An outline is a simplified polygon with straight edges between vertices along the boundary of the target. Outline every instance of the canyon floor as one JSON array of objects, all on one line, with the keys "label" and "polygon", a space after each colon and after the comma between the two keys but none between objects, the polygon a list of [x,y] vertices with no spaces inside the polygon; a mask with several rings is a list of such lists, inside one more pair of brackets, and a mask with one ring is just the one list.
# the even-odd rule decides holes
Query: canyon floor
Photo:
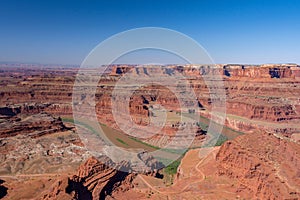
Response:
[{"label": "canyon floor", "polygon": [[[271,65],[218,65],[214,66],[194,65],[147,66],[137,67],[133,65],[110,65],[99,80],[91,69],[81,71],[77,68],[61,67],[42,68],[35,66],[18,67],[0,66],[0,199],[165,199],[300,199],[300,66],[293,64]],[[147,80],[152,73],[163,80],[171,78],[186,77],[188,89],[182,90],[182,81],[178,86],[168,82],[162,85],[151,83],[147,85],[128,84],[125,77],[129,74],[135,80]],[[185,92],[190,89],[194,90],[196,104],[191,107],[191,102],[185,102],[188,109],[183,109],[179,96],[174,93],[179,88],[182,96],[189,96]],[[94,154],[91,150],[91,146],[100,152],[111,151],[106,146],[105,140],[99,140],[99,127],[114,148],[108,155],[104,153]],[[126,116],[128,110],[131,122],[137,125],[130,133],[123,130],[129,124]],[[126,155],[121,155],[123,150],[135,153],[136,157],[128,162]],[[152,119],[160,128],[158,132],[147,128]],[[121,120],[117,122],[114,109]],[[89,81],[96,79],[96,87]],[[225,110],[224,121],[219,120]],[[119,84],[124,78],[126,84]],[[115,99],[114,94],[119,94]],[[88,73],[89,78],[84,77]]]}]

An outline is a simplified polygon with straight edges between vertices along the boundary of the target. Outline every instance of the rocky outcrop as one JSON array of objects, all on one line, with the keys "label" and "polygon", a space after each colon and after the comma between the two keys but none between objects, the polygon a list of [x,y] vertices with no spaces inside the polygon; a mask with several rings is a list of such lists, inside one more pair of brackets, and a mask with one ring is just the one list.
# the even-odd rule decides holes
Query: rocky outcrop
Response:
[{"label": "rocky outcrop", "polygon": [[35,137],[39,137],[43,135],[62,131],[67,130],[60,117],[53,117],[53,116],[47,113],[37,113],[39,114],[28,115],[30,116],[24,115],[20,115],[3,119],[0,123],[0,138],[10,137],[15,136],[20,134],[27,135],[34,138]]},{"label": "rocky outcrop", "polygon": [[110,69],[111,70],[110,75],[121,75],[126,73],[130,71],[131,69],[132,71],[134,67],[133,66],[123,65],[114,65],[116,66],[111,66]]},{"label": "rocky outcrop", "polygon": [[7,195],[7,192],[8,188],[4,186],[3,185],[4,181],[0,179],[0,199],[1,199]]},{"label": "rocky outcrop", "polygon": [[299,77],[299,74],[298,74],[300,70],[298,65],[294,64],[269,64],[271,65],[265,64],[267,65],[224,65],[223,70],[224,68],[224,74],[225,76],[234,77],[239,77],[258,78],[292,78]]},{"label": "rocky outcrop", "polygon": [[278,138],[271,134],[265,133],[256,133],[255,136],[248,134],[241,136],[232,141],[224,142],[217,155],[218,175],[229,177],[237,181],[236,192],[240,193],[246,190],[248,193],[253,194],[253,198],[264,199],[295,199],[300,198],[300,153],[300,146],[297,144],[287,140]]},{"label": "rocky outcrop", "polygon": [[144,164],[143,166],[134,166],[139,168],[135,170],[137,171],[141,171],[143,174],[147,174],[156,177],[161,177],[160,170],[165,167],[164,165],[147,152],[145,151],[138,153],[137,156]]},{"label": "rocky outcrop", "polygon": [[276,122],[293,120],[298,119],[300,119],[300,115],[297,114],[293,106],[288,104],[284,105],[280,104],[273,104],[272,106],[272,103],[267,104],[265,103],[263,104],[247,102],[228,102],[227,105],[227,109],[232,113],[239,116],[246,117],[250,119],[256,119],[268,121],[276,121]]},{"label": "rocky outcrop", "polygon": [[[65,191],[67,187],[68,189],[68,178],[66,177],[59,180],[58,180],[53,184],[52,184],[50,189],[45,194],[44,193],[40,199],[41,200],[58,200],[62,199],[67,200],[73,200],[74,198],[75,197]],[[84,199],[91,199],[90,196],[84,196]]]},{"label": "rocky outcrop", "polygon": [[135,175],[127,172],[130,167],[129,163],[123,162],[117,164],[112,162],[108,157],[103,156],[98,159],[94,157],[89,158],[85,163],[80,166],[76,174],[72,176],[67,179],[60,180],[51,188],[47,194],[44,194],[43,199],[62,199],[64,195],[69,198],[76,199],[104,199],[108,196],[115,192],[123,192],[128,190],[133,187],[132,181]]},{"label": "rocky outcrop", "polygon": [[39,113],[44,110],[52,104],[48,103],[44,103],[40,104],[36,103],[29,103],[31,104],[26,103],[24,104],[19,104],[9,105],[1,107],[0,108],[0,115],[4,115],[9,116],[11,117],[21,113],[24,114],[34,114]]}]

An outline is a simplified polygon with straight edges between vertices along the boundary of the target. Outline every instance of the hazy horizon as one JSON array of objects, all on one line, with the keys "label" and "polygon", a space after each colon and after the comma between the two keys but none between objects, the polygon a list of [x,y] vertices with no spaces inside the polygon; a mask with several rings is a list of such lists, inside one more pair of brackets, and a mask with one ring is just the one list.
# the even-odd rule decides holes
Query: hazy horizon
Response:
[{"label": "hazy horizon", "polygon": [[[27,62],[9,61],[0,61],[0,65],[3,64],[12,64],[10,65],[19,64],[30,65],[34,65],[57,66],[65,66],[80,67],[80,64],[73,64],[49,63],[31,62]],[[150,64],[136,63],[112,63],[110,64],[101,64],[104,65],[139,65],[143,66],[152,65],[191,65],[210,65],[212,64],[200,63],[173,63],[159,64],[154,63]],[[288,62],[284,63],[215,63],[215,65],[251,65],[255,66],[266,65],[296,65],[300,66],[300,63],[297,63]]]}]

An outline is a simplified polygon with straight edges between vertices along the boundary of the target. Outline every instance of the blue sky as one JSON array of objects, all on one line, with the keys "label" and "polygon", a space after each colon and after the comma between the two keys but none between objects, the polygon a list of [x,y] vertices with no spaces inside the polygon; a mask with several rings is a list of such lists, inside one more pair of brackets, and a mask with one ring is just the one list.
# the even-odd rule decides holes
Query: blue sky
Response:
[{"label": "blue sky", "polygon": [[105,39],[119,32],[134,28],[151,26],[163,27],[176,30],[190,36],[203,46],[217,63],[283,63],[287,62],[300,63],[300,54],[299,50],[300,42],[300,1],[294,0],[279,1],[275,0],[209,0],[187,1],[156,0],[151,1],[141,0],[98,1],[92,0],[88,1],[68,0],[41,0],[37,1],[29,0],[25,1],[5,0],[0,0],[0,61],[12,61],[69,64],[80,64],[88,53],[99,43]]}]

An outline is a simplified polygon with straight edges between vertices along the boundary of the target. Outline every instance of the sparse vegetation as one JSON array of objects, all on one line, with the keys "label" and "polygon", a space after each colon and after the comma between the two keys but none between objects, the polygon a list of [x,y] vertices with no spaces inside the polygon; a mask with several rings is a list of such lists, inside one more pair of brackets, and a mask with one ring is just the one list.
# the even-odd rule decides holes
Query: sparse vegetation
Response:
[{"label": "sparse vegetation", "polygon": [[152,145],[142,141],[136,138],[132,137],[129,138],[131,139],[142,144],[157,150],[160,149],[159,147],[155,146]]},{"label": "sparse vegetation", "polygon": [[216,142],[215,146],[221,146],[224,142],[228,140],[229,139],[225,136],[221,134],[218,138],[217,142]]},{"label": "sparse vegetation", "polygon": [[65,122],[74,123],[74,119],[72,118],[63,117],[61,118],[63,122]]},{"label": "sparse vegetation", "polygon": [[122,144],[126,145],[124,146],[130,146],[128,144],[121,139],[120,138],[116,138],[116,140]]},{"label": "sparse vegetation", "polygon": [[164,169],[165,172],[170,175],[173,175],[177,173],[177,170],[180,164],[181,160],[181,157],[180,159],[176,160],[169,165],[165,168]]},{"label": "sparse vegetation", "polygon": [[[173,184],[174,178],[177,172],[177,170],[181,162],[181,158],[182,159],[184,155],[182,155],[182,156],[173,162],[163,169],[163,174],[164,174],[163,178],[164,180],[164,184],[167,186],[169,186]],[[170,162],[170,161],[171,160],[167,161]]]},{"label": "sparse vegetation", "polygon": [[181,154],[179,155],[184,154],[190,149],[185,148],[187,149],[160,149],[163,151],[175,154]]},{"label": "sparse vegetation", "polygon": [[228,140],[228,139],[225,135],[221,134],[219,135],[218,135],[209,140],[206,144],[203,145],[203,147],[208,147],[217,146],[221,146],[224,142]]}]

